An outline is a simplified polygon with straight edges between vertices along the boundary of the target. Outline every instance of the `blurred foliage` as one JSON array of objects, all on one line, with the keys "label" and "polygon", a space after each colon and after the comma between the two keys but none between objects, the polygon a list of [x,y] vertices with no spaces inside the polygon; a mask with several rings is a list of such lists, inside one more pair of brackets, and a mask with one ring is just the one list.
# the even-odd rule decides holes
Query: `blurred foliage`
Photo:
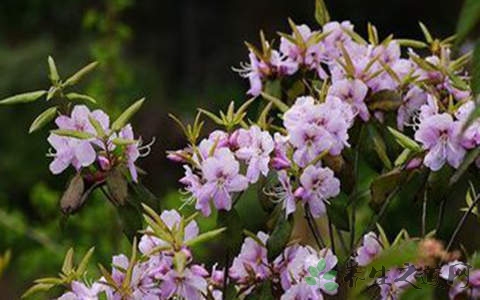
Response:
[{"label": "blurred foliage", "polygon": [[[260,27],[269,35],[276,29],[287,29],[286,16],[313,24],[314,1],[294,2],[286,0],[260,2],[251,0],[208,1],[102,0],[47,0],[1,0],[0,5],[0,98],[32,88],[47,86],[47,81],[42,79],[47,67],[45,58],[52,54],[62,67],[61,74],[66,75],[93,59],[101,63],[100,72],[87,83],[88,92],[101,101],[99,105],[116,114],[126,107],[126,100],[146,96],[151,100],[138,118],[138,129],[146,140],[155,135],[158,139],[154,151],[141,165],[149,174],[146,185],[156,188],[155,192],[162,196],[161,209],[182,207],[175,184],[182,170],[165,160],[164,151],[178,148],[185,143],[179,132],[167,118],[167,113],[172,112],[184,119],[193,119],[197,105],[215,111],[233,99],[243,101],[246,84],[228,68],[245,59],[246,52],[241,41],[256,39]],[[84,253],[92,246],[97,247],[92,261],[108,265],[112,254],[129,250],[128,241],[118,235],[120,227],[115,211],[99,192],[94,195],[86,209],[66,220],[62,219],[58,205],[60,195],[68,176],[54,177],[48,171],[46,131],[28,136],[28,125],[46,106],[9,107],[0,109],[0,254],[11,248],[11,260],[0,284],[1,295],[9,299],[16,299],[32,279],[55,273],[62,264],[62,254],[74,244],[78,253]],[[326,1],[333,19],[349,19],[360,28],[369,20],[387,32],[401,33],[409,38],[419,38],[416,20],[422,20],[438,35],[446,36],[454,30],[461,1],[449,0],[393,0],[386,3],[382,0],[336,0]],[[244,227],[254,232],[262,228],[258,221],[264,218],[253,190],[246,193],[238,208],[238,214],[249,223]],[[413,218],[410,201],[395,201],[388,214],[387,232],[396,232]],[[213,241],[198,251],[200,260],[208,262],[211,254],[222,249],[222,242]],[[214,214],[208,218],[198,218],[202,230],[213,228],[218,217]],[[371,211],[360,212],[358,231],[369,222]],[[365,190],[370,184],[368,175],[377,171],[361,167]],[[186,215],[191,214],[193,207],[187,205],[180,211]],[[447,215],[446,224],[456,216]],[[98,274],[94,267],[90,272]]]}]

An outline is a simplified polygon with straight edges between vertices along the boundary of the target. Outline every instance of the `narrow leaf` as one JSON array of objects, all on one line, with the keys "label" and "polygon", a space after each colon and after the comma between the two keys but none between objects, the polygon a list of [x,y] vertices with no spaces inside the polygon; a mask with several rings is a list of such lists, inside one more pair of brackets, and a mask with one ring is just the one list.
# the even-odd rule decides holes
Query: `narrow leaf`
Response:
[{"label": "narrow leaf", "polygon": [[52,120],[55,118],[57,111],[57,107],[53,107],[49,108],[43,112],[34,120],[29,129],[29,133],[32,133],[42,128]]},{"label": "narrow leaf", "polygon": [[137,101],[124,111],[112,124],[112,129],[113,131],[117,131],[124,127],[128,122],[133,115],[140,109],[143,104],[145,100],[145,98],[143,98]]},{"label": "narrow leaf", "polygon": [[29,92],[20,94],[6,98],[0,101],[0,105],[5,105],[23,103],[27,103],[35,101],[46,94],[48,92],[44,90],[40,90],[40,91]]},{"label": "narrow leaf", "polygon": [[92,134],[87,132],[73,130],[63,129],[58,129],[56,130],[52,130],[51,133],[61,136],[74,138],[81,139],[88,139],[95,138],[95,135]]},{"label": "narrow leaf", "polygon": [[59,80],[60,79],[56,65],[54,60],[50,55],[48,58],[49,73],[49,77],[52,83],[52,84],[56,84]]},{"label": "narrow leaf", "polygon": [[199,235],[196,237],[185,242],[185,245],[190,247],[204,242],[212,239],[216,237],[226,230],[226,228],[224,227],[222,228],[210,231],[204,233]]},{"label": "narrow leaf", "polygon": [[409,149],[413,151],[414,152],[418,152],[423,151],[418,143],[402,133],[396,130],[391,127],[388,127],[388,129],[392,134],[395,138],[398,144],[407,149]]},{"label": "narrow leaf", "polygon": [[315,5],[315,18],[318,23],[318,24],[322,26],[330,21],[330,16],[325,4],[324,0],[316,0]]},{"label": "narrow leaf", "polygon": [[92,62],[80,70],[70,77],[65,81],[64,86],[70,86],[75,84],[78,83],[81,79],[92,71],[98,66],[98,62]]},{"label": "narrow leaf", "polygon": [[93,97],[86,95],[72,92],[67,94],[66,93],[65,97],[72,101],[87,101],[93,103],[97,103],[97,102]]},{"label": "narrow leaf", "polygon": [[458,19],[457,30],[457,43],[461,43],[475,27],[479,23],[480,19],[480,1],[476,0],[466,0],[463,6]]}]

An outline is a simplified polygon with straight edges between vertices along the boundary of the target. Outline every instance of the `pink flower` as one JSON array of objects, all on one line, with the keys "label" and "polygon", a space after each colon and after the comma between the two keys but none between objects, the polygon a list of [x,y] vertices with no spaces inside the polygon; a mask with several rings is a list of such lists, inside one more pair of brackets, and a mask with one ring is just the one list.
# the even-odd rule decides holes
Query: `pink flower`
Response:
[{"label": "pink flower", "polygon": [[295,196],[299,197],[303,199],[304,204],[308,204],[313,216],[318,217],[326,213],[325,201],[340,194],[340,181],[334,177],[333,171],[328,168],[316,167],[310,164],[303,172],[300,178],[301,187],[295,191]]},{"label": "pink flower", "polygon": [[424,119],[420,124],[418,129],[415,133],[415,139],[423,144],[423,146],[428,152],[424,160],[424,164],[432,170],[437,172],[447,161],[452,167],[456,168],[460,165],[465,155],[466,151],[460,144],[458,136],[460,128],[460,122],[456,121],[447,113],[442,113]]},{"label": "pink flower", "polygon": [[415,272],[411,273],[411,275],[408,267],[404,270],[396,268],[386,272],[385,277],[377,278],[377,283],[380,287],[380,294],[382,300],[396,300],[400,299],[400,296],[405,289],[411,286],[411,285],[415,280]]},{"label": "pink flower", "polygon": [[270,276],[270,271],[268,267],[267,250],[265,246],[269,237],[268,235],[261,231],[256,234],[257,236],[264,245],[261,245],[256,241],[249,237],[245,239],[238,256],[233,261],[232,265],[229,270],[229,276],[240,284],[245,284],[252,280],[262,280]]},{"label": "pink flower", "polygon": [[[151,252],[155,248],[161,246],[165,246],[169,244],[162,240],[157,237],[152,236],[148,234],[146,234],[141,237],[138,247],[141,252],[146,255]],[[171,230],[179,226],[182,218],[179,213],[175,210],[165,210],[161,213],[160,217],[167,227]],[[196,221],[192,220],[187,224],[185,225],[184,234],[184,242],[194,238],[198,235],[199,229]],[[151,228],[147,228],[146,231],[151,231]]]},{"label": "pink flower", "polygon": [[292,75],[297,71],[298,67],[297,63],[281,56],[279,52],[273,49],[270,53],[269,61],[265,61],[259,58],[250,50],[249,57],[250,63],[243,66],[244,69],[238,70],[241,76],[249,79],[250,85],[250,89],[246,92],[253,96],[257,96],[261,93],[263,86],[262,80],[269,76],[276,75],[280,76],[285,75]]},{"label": "pink flower", "polygon": [[397,115],[397,125],[398,129],[403,130],[405,125],[412,119],[419,110],[421,106],[425,104],[427,100],[427,94],[421,89],[414,85],[407,93],[403,99],[403,103],[398,110]]},{"label": "pink flower", "polygon": [[296,204],[295,197],[293,193],[291,182],[289,177],[287,171],[283,170],[277,173],[278,177],[281,187],[278,196],[279,201],[281,201],[287,217],[296,210]]},{"label": "pink flower", "polygon": [[60,300],[97,300],[100,293],[106,291],[107,287],[106,285],[96,282],[93,283],[91,287],[87,287],[86,285],[82,283],[74,280],[71,284],[71,292],[68,292],[57,299]]},{"label": "pink flower", "polygon": [[[480,120],[476,120],[467,128],[463,134],[461,142],[464,147],[468,149],[471,149],[479,145],[480,145]],[[457,118],[462,124],[466,123],[470,115],[474,109],[475,105],[474,101],[467,101],[457,110],[456,115]]]},{"label": "pink flower", "polygon": [[370,232],[363,236],[363,242],[362,246],[357,249],[357,255],[355,259],[359,266],[366,266],[378,256],[383,249],[383,248],[379,242],[377,236],[374,232]]},{"label": "pink flower", "polygon": [[357,79],[353,80],[343,79],[334,82],[327,93],[332,96],[335,96],[348,103],[351,104],[355,114],[358,114],[363,121],[368,121],[369,117],[368,109],[365,103],[365,99],[368,91],[368,87],[361,81]]},{"label": "pink flower", "polygon": [[300,126],[299,126],[290,131],[290,142],[297,149],[293,155],[293,160],[301,167],[305,167],[320,154],[332,146],[332,141],[328,132],[325,128],[314,124],[305,124]]},{"label": "pink flower", "polygon": [[258,126],[254,125],[247,130],[243,129],[238,130],[238,135],[236,141],[236,143],[239,148],[234,154],[241,160],[246,161],[248,166],[246,176],[250,183],[256,183],[261,173],[266,177],[269,171],[270,154],[274,148],[274,143],[272,138],[268,132],[261,130]]},{"label": "pink flower", "polygon": [[207,291],[207,282],[205,278],[208,276],[208,271],[201,266],[197,265],[194,265],[189,268],[187,268],[180,273],[172,269],[163,277],[160,286],[161,294],[163,299],[170,299],[175,296],[183,299],[202,300]]},{"label": "pink flower", "polygon": [[60,136],[52,134],[48,137],[48,141],[55,150],[53,155],[54,159],[49,166],[50,170],[53,174],[61,174],[71,163],[78,172],[82,167],[86,167],[94,163],[96,158],[96,153],[93,147],[89,141]]},{"label": "pink flower", "polygon": [[206,182],[202,187],[200,192],[201,196],[197,203],[197,207],[200,207],[204,215],[209,215],[210,211],[209,200],[212,199],[214,204],[217,209],[230,210],[232,205],[231,197],[231,193],[236,192],[240,192],[244,190],[248,187],[248,179],[244,176],[239,174],[239,162],[235,158],[232,152],[226,148],[220,148],[216,155],[208,158],[203,162],[201,167],[203,176]]},{"label": "pink flower", "polygon": [[[323,45],[320,43],[310,43],[305,50],[285,38],[281,36],[280,43],[280,49],[281,53],[287,56],[291,60],[296,62],[296,63],[304,65],[311,70],[316,70],[319,77],[323,79],[327,78],[327,75],[320,64],[325,60],[325,51]],[[301,25],[296,27],[301,35],[304,43],[305,43],[316,34],[319,32],[312,32],[310,28],[306,25]]]},{"label": "pink flower", "polygon": [[[138,178],[137,169],[136,171],[135,161],[139,158],[140,154],[140,153],[138,149],[138,142],[134,142],[136,143],[128,144],[125,148],[125,157],[127,161],[127,165],[131,175],[133,182],[137,182]],[[119,137],[125,139],[130,140],[134,140],[134,136],[132,126],[128,123],[119,133]]]}]

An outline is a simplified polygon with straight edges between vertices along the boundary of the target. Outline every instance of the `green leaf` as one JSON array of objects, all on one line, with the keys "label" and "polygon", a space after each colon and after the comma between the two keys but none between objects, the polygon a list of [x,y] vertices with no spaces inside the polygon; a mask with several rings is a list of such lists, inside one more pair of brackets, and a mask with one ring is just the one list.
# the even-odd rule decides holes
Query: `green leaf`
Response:
[{"label": "green leaf", "polygon": [[327,207],[327,213],[330,220],[335,226],[337,228],[344,231],[350,231],[349,217],[347,209],[348,203],[348,198],[343,192],[335,198],[334,199],[330,199],[330,203]]},{"label": "green leaf", "polygon": [[373,124],[369,124],[368,126],[367,124],[368,131],[370,136],[373,141],[375,151],[385,167],[389,170],[392,169],[392,164],[388,156],[387,151],[386,145],[383,138]]},{"label": "green leaf", "polygon": [[206,241],[208,241],[217,237],[222,233],[226,231],[225,227],[213,230],[201,234],[196,237],[185,242],[185,245],[190,247],[195,246],[202,243]]},{"label": "green leaf", "polygon": [[433,41],[433,39],[429,31],[425,25],[421,22],[419,22],[420,27],[424,35],[425,39],[428,43],[432,43]]},{"label": "green leaf", "polygon": [[312,266],[311,266],[309,267],[308,268],[309,274],[313,277],[318,277],[319,273],[319,271],[317,270],[318,269]]},{"label": "green leaf", "polygon": [[430,172],[428,176],[427,182],[429,187],[430,187],[429,192],[429,199],[432,199],[436,201],[439,201],[443,199],[447,196],[450,187],[449,182],[451,177],[455,170],[449,165],[445,165],[439,170],[434,172]]},{"label": "green leaf", "polygon": [[461,43],[475,27],[479,23],[480,19],[480,1],[476,0],[465,0],[465,1],[459,16],[457,26],[457,43]]},{"label": "green leaf", "polygon": [[275,228],[267,241],[268,256],[269,260],[275,259],[283,250],[285,246],[288,242],[290,238],[293,227],[291,221],[283,217],[280,217]]},{"label": "green leaf", "polygon": [[462,176],[468,169],[471,164],[475,162],[475,160],[479,157],[480,153],[480,148],[476,148],[474,149],[469,151],[460,165],[455,171],[451,178],[450,177],[449,185],[451,186],[458,182],[458,181]]},{"label": "green leaf", "polygon": [[60,78],[58,72],[54,59],[50,56],[48,58],[49,73],[49,77],[51,81],[54,85],[58,82]]},{"label": "green leaf", "polygon": [[0,101],[0,105],[5,105],[23,103],[27,103],[32,102],[37,100],[41,97],[47,94],[47,91],[43,90],[38,91],[30,92],[20,94],[6,98]]},{"label": "green leaf", "polygon": [[87,132],[73,130],[63,129],[58,129],[56,130],[52,130],[51,133],[61,136],[74,138],[81,139],[90,139],[95,138],[95,135],[92,134]]},{"label": "green leaf", "polygon": [[434,286],[430,284],[421,284],[421,286],[419,289],[413,288],[409,288],[400,294],[400,299],[403,300],[431,300],[438,299],[435,295],[435,286]]},{"label": "green leaf", "polygon": [[[374,267],[376,271],[382,270],[383,266],[387,271],[393,267],[404,267],[405,262],[416,262],[418,255],[418,242],[414,240],[407,240],[389,248],[382,251],[380,255],[367,266],[365,268],[365,274],[358,276],[364,278],[368,278],[369,274]],[[367,288],[370,283],[370,280],[359,280],[353,288],[349,290],[350,294],[348,299],[357,299],[360,294]]]},{"label": "green leaf", "polygon": [[404,148],[412,150],[414,152],[420,152],[423,150],[422,149],[418,143],[404,134],[396,130],[391,127],[388,127],[388,129],[393,136],[394,136],[396,141],[400,145]]},{"label": "green leaf", "polygon": [[70,248],[67,252],[65,256],[61,270],[63,274],[67,274],[70,273],[73,267],[73,261],[74,249],[72,248]]},{"label": "green leaf", "polygon": [[91,247],[82,259],[76,271],[79,278],[83,277],[87,269],[91,256],[92,256],[95,249],[95,247]]},{"label": "green leaf", "polygon": [[223,238],[225,245],[230,253],[237,253],[241,246],[243,242],[243,238],[242,234],[243,230],[243,222],[240,217],[236,209],[233,209],[229,211],[219,211],[217,217],[217,227],[225,227],[227,228],[223,235]]},{"label": "green leaf", "polygon": [[128,183],[125,177],[119,168],[114,168],[108,175],[106,182],[109,191],[111,195],[119,205],[124,205],[126,200],[128,196]]},{"label": "green leaf", "polygon": [[286,104],[279,99],[271,95],[264,92],[261,93],[261,94],[264,99],[272,103],[283,113],[287,111],[289,108]]},{"label": "green leaf", "polygon": [[402,99],[400,94],[395,91],[391,90],[380,90],[369,97],[368,102],[368,106],[370,110],[378,110],[388,112],[392,111],[396,111],[402,103]]},{"label": "green leaf", "polygon": [[404,47],[419,48],[427,48],[428,46],[429,45],[424,42],[415,40],[407,39],[396,39],[400,46]]},{"label": "green leaf", "polygon": [[49,108],[43,112],[34,120],[29,129],[29,133],[32,133],[42,128],[52,120],[55,118],[57,111],[57,107],[51,107]]},{"label": "green leaf", "polygon": [[323,271],[326,267],[326,260],[324,259],[320,259],[320,260],[317,265],[317,269],[319,272]]},{"label": "green leaf", "polygon": [[327,291],[332,292],[336,290],[339,286],[336,282],[328,282],[324,284],[324,287]]},{"label": "green leaf", "polygon": [[66,98],[72,101],[80,101],[85,102],[85,101],[89,102],[94,103],[94,104],[98,102],[92,97],[84,94],[74,93],[76,92],[72,92],[65,95]]},{"label": "green leaf", "polygon": [[138,207],[135,203],[130,203],[132,202],[128,201],[123,205],[117,206],[117,213],[118,213],[123,233],[132,243],[139,230],[143,229],[142,219],[142,215]]},{"label": "green leaf", "polygon": [[113,144],[119,146],[131,145],[136,143],[139,141],[131,139],[118,138],[114,138],[112,141]]},{"label": "green leaf", "polygon": [[98,66],[98,62],[92,62],[80,70],[70,77],[65,81],[64,86],[70,86],[74,85],[80,81],[84,77],[92,71]]},{"label": "green leaf", "polygon": [[318,24],[322,26],[330,21],[330,18],[329,13],[326,7],[324,0],[316,0],[315,3],[315,18],[318,23]]},{"label": "green leaf", "polygon": [[310,277],[305,277],[305,280],[308,285],[313,286],[317,284],[316,280],[314,279],[316,278]]},{"label": "green leaf", "polygon": [[265,281],[249,295],[244,299],[246,300],[271,300],[275,298],[272,295],[272,284],[270,280],[266,280],[268,281]]},{"label": "green leaf", "polygon": [[143,104],[145,100],[145,98],[143,98],[137,101],[124,111],[112,124],[112,129],[113,131],[117,131],[123,128],[128,122],[133,115],[140,109]]},{"label": "green leaf", "polygon": [[372,202],[375,206],[379,206],[385,201],[389,194],[393,192],[400,184],[403,180],[405,174],[399,169],[395,169],[387,173],[382,174],[373,180],[370,187],[371,194],[372,198]]},{"label": "green leaf", "polygon": [[92,116],[89,116],[89,121],[94,128],[96,132],[98,137],[103,138],[107,135],[106,134],[102,126],[98,120]]},{"label": "green leaf", "polygon": [[199,107],[198,111],[203,114],[210,118],[210,119],[218,125],[224,125],[224,123],[222,119],[218,117],[213,113],[203,109],[201,109]]},{"label": "green leaf", "polygon": [[27,290],[22,296],[23,299],[28,297],[39,292],[45,292],[49,290],[54,287],[54,284],[36,284]]},{"label": "green leaf", "polygon": [[476,44],[473,53],[471,83],[471,87],[474,94],[475,95],[479,95],[480,93],[480,39]]},{"label": "green leaf", "polygon": [[331,280],[337,275],[337,271],[333,270],[331,270],[327,272],[323,275],[323,278],[327,280]]}]

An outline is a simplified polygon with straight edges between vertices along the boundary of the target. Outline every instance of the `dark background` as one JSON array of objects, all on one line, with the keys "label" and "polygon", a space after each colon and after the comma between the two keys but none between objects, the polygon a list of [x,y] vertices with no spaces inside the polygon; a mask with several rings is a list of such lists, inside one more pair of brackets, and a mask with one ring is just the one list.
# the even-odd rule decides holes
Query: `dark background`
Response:
[{"label": "dark background", "polygon": [[[194,116],[196,107],[204,107],[215,111],[232,100],[244,101],[248,83],[230,69],[248,57],[243,41],[257,43],[259,30],[263,29],[269,38],[276,38],[275,31],[288,31],[287,16],[296,22],[315,26],[314,13],[314,0],[293,1],[281,0],[226,0],[222,1],[166,0],[107,0],[89,1],[67,0],[1,0],[0,5],[0,97],[48,87],[46,58],[49,54],[54,57],[62,75],[66,76],[92,60],[100,60],[101,68],[82,86],[100,101],[100,106],[114,115],[138,98],[146,96],[149,102],[133,121],[136,130],[147,142],[156,137],[152,153],[138,163],[149,173],[144,183],[165,201],[165,206],[179,206],[175,201],[182,168],[166,161],[165,150],[181,148],[185,141],[167,115],[170,111],[187,121]],[[48,173],[49,158],[44,157],[49,148],[46,142],[47,130],[31,135],[27,134],[29,123],[48,105],[40,103],[0,108],[0,252],[12,248],[13,260],[7,274],[0,283],[0,297],[17,297],[33,278],[56,273],[66,248],[74,245],[82,252],[93,244],[97,246],[96,260],[106,262],[111,255],[125,249],[128,244],[118,237],[118,225],[114,210],[99,196],[93,197],[81,212],[69,220],[64,228],[60,228],[59,213],[57,206],[58,197],[70,174],[55,176]],[[435,36],[445,37],[453,33],[462,1],[454,0],[325,0],[333,20],[351,20],[358,32],[363,33],[368,20],[377,26],[381,37],[393,33],[398,37],[422,39],[417,21],[423,21]]]}]

